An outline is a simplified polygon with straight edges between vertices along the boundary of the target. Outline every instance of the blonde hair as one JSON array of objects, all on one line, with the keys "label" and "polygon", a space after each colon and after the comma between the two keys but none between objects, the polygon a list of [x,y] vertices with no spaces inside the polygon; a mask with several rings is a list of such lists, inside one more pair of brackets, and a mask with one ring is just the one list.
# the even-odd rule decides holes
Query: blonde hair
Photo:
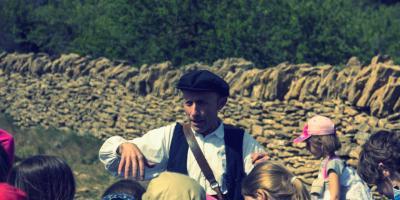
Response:
[{"label": "blonde hair", "polygon": [[182,174],[171,172],[162,172],[159,176],[151,180],[147,188],[146,192],[142,195],[142,200],[183,200],[181,199],[190,200],[202,200],[206,199],[206,194],[202,186],[193,179],[188,176]]},{"label": "blonde hair", "polygon": [[310,198],[309,194],[306,188],[303,183],[300,179],[296,177],[282,165],[275,162],[268,161],[261,163],[257,164],[249,174],[243,179],[242,186],[242,195],[246,196],[250,196],[256,198],[258,192],[263,192],[265,195],[274,199],[287,200],[309,200]]}]

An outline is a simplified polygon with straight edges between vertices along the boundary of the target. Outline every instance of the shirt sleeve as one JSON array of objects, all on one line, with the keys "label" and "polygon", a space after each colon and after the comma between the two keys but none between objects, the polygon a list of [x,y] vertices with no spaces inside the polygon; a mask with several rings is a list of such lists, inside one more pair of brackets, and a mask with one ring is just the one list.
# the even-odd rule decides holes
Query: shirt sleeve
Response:
[{"label": "shirt sleeve", "polygon": [[117,175],[118,167],[119,161],[120,163],[120,158],[117,152],[119,145],[127,141],[123,138],[119,136],[112,136],[104,142],[99,151],[99,160],[104,164],[106,169],[112,173],[115,177]]},{"label": "shirt sleeve", "polygon": [[252,169],[254,167],[251,159],[251,154],[254,153],[261,152],[265,152],[265,148],[256,141],[249,133],[245,132],[243,138],[243,151],[244,169],[246,174],[248,174]]},{"label": "shirt sleeve", "polygon": [[[105,141],[100,149],[99,153],[99,157],[100,161],[104,164],[106,169],[115,176],[118,176],[118,170],[118,166],[120,162],[120,155],[117,154],[117,150],[120,145],[125,142],[130,142],[135,144],[140,149],[144,156],[150,163],[155,165],[152,167],[145,167],[145,179],[150,179],[156,176],[160,173],[166,169],[169,151],[170,144],[172,139],[173,131],[176,124],[166,126],[156,129],[150,131],[141,137],[131,140],[127,140],[119,136],[115,136],[111,137]],[[124,176],[121,173],[119,176]]]},{"label": "shirt sleeve", "polygon": [[344,166],[344,164],[342,160],[338,159],[333,159],[329,161],[327,165],[326,171],[328,174],[330,170],[333,170],[338,176],[339,177],[341,176]]}]

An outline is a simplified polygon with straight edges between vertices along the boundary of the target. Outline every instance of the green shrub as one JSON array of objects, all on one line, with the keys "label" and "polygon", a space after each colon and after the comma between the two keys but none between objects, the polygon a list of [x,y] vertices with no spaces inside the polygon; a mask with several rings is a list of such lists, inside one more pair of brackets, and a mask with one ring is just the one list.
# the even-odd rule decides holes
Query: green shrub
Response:
[{"label": "green shrub", "polygon": [[343,64],[352,56],[357,56],[364,62],[369,62],[370,58],[378,53],[390,55],[399,64],[400,57],[400,4],[395,1],[356,0],[352,1],[344,0],[268,0],[252,1],[238,0],[234,1],[160,0],[140,0],[136,1],[126,0],[58,0],[38,1],[17,0],[13,1],[0,1],[0,48],[10,51],[43,51],[52,54],[59,54],[69,52],[76,52],[83,55],[103,56],[115,59],[127,59],[138,66],[144,63],[153,63],[170,60],[176,65],[186,64],[196,61],[212,62],[220,58],[231,57],[242,57],[252,61],[261,67],[266,67],[286,61],[295,63],[306,62],[314,64],[320,62],[334,64]]}]

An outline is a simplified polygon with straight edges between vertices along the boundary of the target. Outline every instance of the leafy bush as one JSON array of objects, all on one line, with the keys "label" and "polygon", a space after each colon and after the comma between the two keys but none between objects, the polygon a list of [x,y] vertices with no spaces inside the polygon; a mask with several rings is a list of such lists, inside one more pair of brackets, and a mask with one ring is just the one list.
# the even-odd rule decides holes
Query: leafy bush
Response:
[{"label": "leafy bush", "polygon": [[286,61],[297,63],[302,62],[340,64],[344,63],[352,56],[356,56],[366,63],[377,53],[390,55],[399,64],[400,58],[400,1],[353,0],[289,0],[285,1],[275,0],[246,1],[242,0],[231,1],[165,0],[113,0],[43,0],[39,1],[15,0],[13,1],[0,1],[0,48],[9,51],[43,51],[52,54],[75,52],[85,55],[102,56],[117,59],[126,59],[138,65],[145,63],[152,63],[170,60],[176,65],[186,64],[196,61],[212,62],[220,58],[231,57],[242,57],[252,61],[262,67],[266,67]]}]

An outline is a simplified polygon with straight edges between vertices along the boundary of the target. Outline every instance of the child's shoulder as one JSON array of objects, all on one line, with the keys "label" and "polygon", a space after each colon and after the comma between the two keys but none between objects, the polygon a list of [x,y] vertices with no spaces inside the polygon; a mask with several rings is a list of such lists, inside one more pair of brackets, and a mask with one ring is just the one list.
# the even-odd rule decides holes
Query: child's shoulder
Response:
[{"label": "child's shoulder", "polygon": [[336,172],[336,173],[340,175],[344,168],[346,164],[345,161],[339,158],[334,158],[336,159],[330,159],[326,166],[326,171],[329,172],[329,170],[332,170]]},{"label": "child's shoulder", "polygon": [[334,157],[336,158],[329,159],[329,160],[328,164],[332,164],[330,163],[335,164],[343,164],[344,166],[345,162],[343,159],[342,159],[338,157]]}]

